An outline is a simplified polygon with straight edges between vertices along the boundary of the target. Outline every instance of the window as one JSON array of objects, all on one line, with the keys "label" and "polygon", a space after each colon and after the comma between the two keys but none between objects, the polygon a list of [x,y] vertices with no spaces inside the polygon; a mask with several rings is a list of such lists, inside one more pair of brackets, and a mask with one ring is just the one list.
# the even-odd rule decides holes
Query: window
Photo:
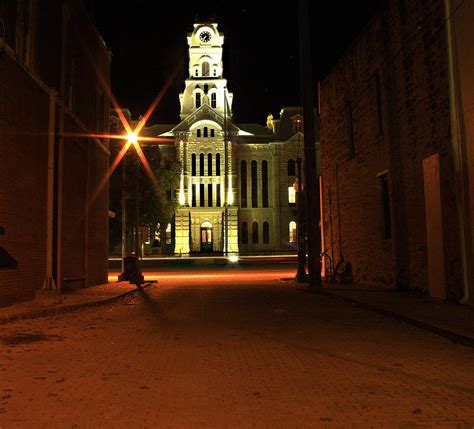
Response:
[{"label": "window", "polygon": [[242,244],[248,244],[248,226],[247,222],[243,222],[242,224],[241,233],[241,240]]},{"label": "window", "polygon": [[217,76],[217,71],[215,68],[213,72],[214,76]]},{"label": "window", "polygon": [[220,174],[221,162],[220,157],[220,153],[217,153],[216,156],[216,176],[220,176],[221,172]]},{"label": "window", "polygon": [[351,101],[347,101],[346,104],[346,115],[347,137],[347,144],[348,158],[353,158],[355,155],[354,132],[353,127],[353,123],[352,106]]},{"label": "window", "polygon": [[289,186],[291,187],[288,187],[288,201],[290,206],[296,204],[296,192],[293,186]]},{"label": "window", "polygon": [[202,63],[202,76],[209,76],[210,70],[209,63],[207,61]]},{"label": "window", "polygon": [[207,127],[204,127],[204,137],[209,137],[208,131]]},{"label": "window", "polygon": [[374,76],[375,101],[374,99],[375,104],[376,124],[378,136],[383,135],[383,114],[382,109],[381,88],[380,77],[378,73],[375,73]]},{"label": "window", "polygon": [[296,223],[295,221],[291,221],[289,224],[289,242],[292,243],[296,243],[297,241],[297,234]]},{"label": "window", "polygon": [[213,191],[212,184],[208,184],[208,207],[213,207]]},{"label": "window", "polygon": [[217,98],[216,93],[212,93],[211,96],[211,106],[212,108],[216,108],[217,106]]},{"label": "window", "polygon": [[262,160],[262,206],[265,208],[269,207],[268,206],[268,162],[264,160],[263,162]]},{"label": "window", "polygon": [[383,219],[383,240],[391,240],[391,221],[390,200],[388,178],[387,172],[386,173],[378,177],[380,184],[382,197]]},{"label": "window", "polygon": [[251,182],[252,202],[252,207],[254,208],[258,207],[258,194],[257,173],[257,160],[256,162],[255,160],[251,162]]},{"label": "window", "polygon": [[243,208],[247,208],[247,163],[244,159],[241,162],[241,172],[240,176],[241,180],[241,207]]},{"label": "window", "polygon": [[195,71],[195,75],[197,78],[198,74],[198,70],[196,67]]},{"label": "window", "polygon": [[192,176],[196,176],[196,154],[193,153],[191,157],[191,162]]},{"label": "window", "polygon": [[208,176],[212,176],[212,155],[210,152],[208,155]]},{"label": "window", "polygon": [[196,185],[192,185],[191,188],[191,205],[194,207],[196,207]]},{"label": "window", "polygon": [[221,186],[222,185],[218,184],[216,186],[216,206],[219,207],[221,206]]},{"label": "window", "polygon": [[199,139],[201,136],[201,129],[197,129],[196,134]]},{"label": "window", "polygon": [[171,223],[168,223],[165,232],[165,243],[168,245],[172,243],[172,228]]},{"label": "window", "polygon": [[288,162],[288,176],[295,176],[296,174],[296,165],[295,160],[291,159],[289,159]]},{"label": "window", "polygon": [[205,205],[204,184],[200,184],[200,207],[204,207]]},{"label": "window", "polygon": [[204,176],[204,155],[202,152],[200,155],[200,176]]},{"label": "window", "polygon": [[263,243],[265,244],[269,244],[270,240],[270,235],[269,224],[268,222],[264,222],[263,225]]},{"label": "window", "polygon": [[258,244],[258,222],[254,222],[253,224],[252,222],[252,244]]},{"label": "window", "polygon": [[215,130],[213,129],[210,130],[210,135],[211,137],[215,137]]},{"label": "window", "polygon": [[196,108],[199,108],[201,105],[201,94],[202,93],[198,92],[195,95],[195,102]]}]

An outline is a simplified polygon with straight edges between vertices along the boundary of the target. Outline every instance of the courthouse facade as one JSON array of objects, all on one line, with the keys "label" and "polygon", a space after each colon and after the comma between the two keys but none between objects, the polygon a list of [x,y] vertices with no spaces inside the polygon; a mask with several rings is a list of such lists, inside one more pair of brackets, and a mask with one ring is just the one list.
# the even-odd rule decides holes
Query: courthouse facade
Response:
[{"label": "courthouse facade", "polygon": [[233,93],[229,91],[224,75],[222,58],[224,38],[216,23],[195,23],[193,32],[188,34],[189,56],[189,76],[186,80],[184,91],[180,95],[180,123],[176,125],[155,125],[148,128],[146,133],[158,137],[171,137],[175,139],[175,154],[181,165],[180,187],[175,192],[178,204],[175,215],[172,244],[174,253],[180,255],[198,252],[222,252],[227,254],[270,252],[286,252],[296,249],[296,210],[294,184],[296,177],[296,160],[303,157],[302,113],[300,107],[286,107],[281,110],[279,119],[267,116],[266,125],[252,124],[238,124],[234,122],[232,109]]}]

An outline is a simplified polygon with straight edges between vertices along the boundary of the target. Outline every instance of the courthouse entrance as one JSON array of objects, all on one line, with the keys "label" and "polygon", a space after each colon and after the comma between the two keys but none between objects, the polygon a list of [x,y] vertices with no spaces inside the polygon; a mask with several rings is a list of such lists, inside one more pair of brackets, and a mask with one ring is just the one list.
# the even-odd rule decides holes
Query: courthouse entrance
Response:
[{"label": "courthouse entrance", "polygon": [[212,242],[213,238],[212,231],[212,224],[209,222],[203,222],[201,225],[201,252],[212,252],[213,248],[213,244]]}]

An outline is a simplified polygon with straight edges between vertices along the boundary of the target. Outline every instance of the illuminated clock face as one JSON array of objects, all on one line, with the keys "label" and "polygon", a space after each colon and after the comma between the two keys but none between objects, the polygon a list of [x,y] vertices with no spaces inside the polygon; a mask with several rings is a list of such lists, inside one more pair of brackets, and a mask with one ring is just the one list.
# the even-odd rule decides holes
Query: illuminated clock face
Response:
[{"label": "illuminated clock face", "polygon": [[211,39],[211,33],[208,31],[202,31],[199,36],[201,41],[206,43],[210,41]]}]

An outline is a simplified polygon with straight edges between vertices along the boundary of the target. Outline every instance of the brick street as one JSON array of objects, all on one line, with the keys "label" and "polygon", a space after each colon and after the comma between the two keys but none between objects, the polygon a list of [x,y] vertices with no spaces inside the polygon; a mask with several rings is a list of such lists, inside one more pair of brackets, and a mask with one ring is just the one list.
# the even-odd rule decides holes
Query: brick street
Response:
[{"label": "brick street", "polygon": [[286,428],[299,427],[381,427],[410,428],[415,427],[474,428],[474,350],[376,313],[351,306],[336,299],[305,292],[291,282],[281,280],[281,273],[274,273],[274,279],[235,279],[212,277],[167,278],[141,293],[114,303],[65,314],[14,322],[0,326],[0,428],[86,428],[91,427],[138,428],[227,427],[231,428],[270,427]]}]

